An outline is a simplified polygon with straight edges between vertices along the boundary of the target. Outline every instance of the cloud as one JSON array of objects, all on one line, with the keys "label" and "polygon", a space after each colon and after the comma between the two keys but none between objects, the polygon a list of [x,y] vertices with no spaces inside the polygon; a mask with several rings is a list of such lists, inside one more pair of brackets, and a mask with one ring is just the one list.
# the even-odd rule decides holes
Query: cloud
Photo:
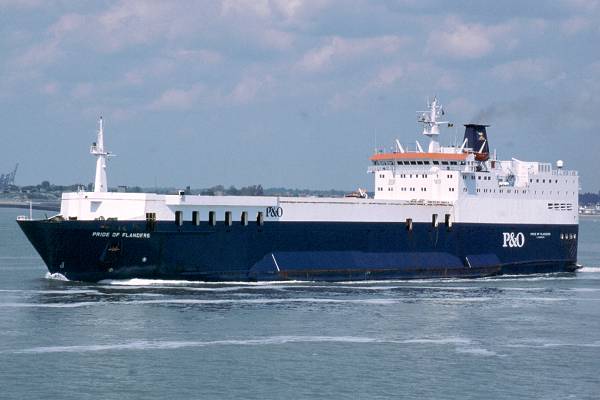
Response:
[{"label": "cloud", "polygon": [[488,25],[464,23],[454,18],[449,18],[446,24],[446,28],[441,31],[433,30],[429,35],[427,43],[427,53],[437,55],[471,59],[480,58],[489,54],[495,49],[497,43],[503,43],[505,46],[508,40],[513,45],[515,39],[509,36],[513,31],[513,27],[509,24]]},{"label": "cloud", "polygon": [[221,4],[221,15],[226,16],[237,16],[259,18],[265,20],[271,20],[289,24],[299,23],[300,21],[308,19],[313,15],[317,13],[333,2],[329,0],[223,0]]},{"label": "cloud", "polygon": [[196,105],[201,95],[204,93],[205,89],[203,85],[199,84],[196,84],[188,89],[170,89],[166,90],[160,95],[158,99],[155,100],[147,107],[151,110],[159,111],[168,110],[186,110],[190,109]]},{"label": "cloud", "polygon": [[563,3],[568,7],[574,10],[587,12],[594,11],[600,9],[600,0],[562,0]]},{"label": "cloud", "polygon": [[0,9],[5,8],[5,9],[12,8],[32,8],[39,7],[43,5],[47,5],[47,1],[43,0],[0,0]]},{"label": "cloud", "polygon": [[169,51],[165,54],[154,58],[148,59],[143,65],[137,65],[125,72],[123,80],[126,85],[141,85],[153,79],[162,78],[166,78],[177,75],[178,71],[188,75],[192,72],[219,64],[223,61],[223,56],[219,53],[211,50],[201,49],[177,49],[179,50]]},{"label": "cloud", "polygon": [[575,16],[565,20],[560,23],[560,31],[568,35],[574,35],[587,30],[591,28],[593,25],[591,21],[588,18],[579,16]]},{"label": "cloud", "polygon": [[236,84],[230,96],[231,100],[235,103],[244,104],[248,103],[253,100],[262,92],[263,96],[266,90],[273,85],[274,81],[270,75],[263,78],[251,77],[246,77]]},{"label": "cloud", "polygon": [[43,94],[49,95],[53,95],[58,93],[60,86],[57,82],[48,82],[41,87],[40,90]]},{"label": "cloud", "polygon": [[24,68],[27,69],[39,69],[39,68],[55,62],[62,56],[63,52],[56,40],[50,40],[50,41],[32,46],[19,55],[12,61],[13,67],[20,69]]},{"label": "cloud", "polygon": [[549,61],[544,59],[538,59],[526,58],[505,63],[494,67],[491,72],[497,78],[507,82],[517,80],[540,81],[548,79],[551,72],[551,66]]},{"label": "cloud", "polygon": [[79,100],[90,97],[97,89],[96,84],[89,82],[79,83],[75,85],[70,94],[75,100]]},{"label": "cloud", "polygon": [[328,69],[336,65],[370,53],[383,54],[392,54],[398,51],[405,41],[405,40],[397,36],[391,35],[377,37],[352,39],[335,36],[328,39],[325,44],[317,48],[312,49],[305,53],[297,65],[299,69],[309,72],[316,72]]},{"label": "cloud", "polygon": [[399,65],[394,65],[381,68],[373,79],[369,82],[368,87],[388,87],[394,84],[400,80],[405,76],[405,72],[403,67]]}]

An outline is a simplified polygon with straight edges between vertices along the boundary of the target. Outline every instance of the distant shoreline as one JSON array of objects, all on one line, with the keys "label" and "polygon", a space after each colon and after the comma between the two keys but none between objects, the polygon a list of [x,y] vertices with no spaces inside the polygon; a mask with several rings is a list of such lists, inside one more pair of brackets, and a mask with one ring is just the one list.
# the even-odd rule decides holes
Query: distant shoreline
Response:
[{"label": "distant shoreline", "polygon": [[[31,207],[33,210],[52,211],[56,211],[56,212],[60,211],[60,202],[32,202]],[[10,208],[29,209],[30,207],[30,202],[28,201],[23,202],[7,201],[0,201],[0,208]]]}]

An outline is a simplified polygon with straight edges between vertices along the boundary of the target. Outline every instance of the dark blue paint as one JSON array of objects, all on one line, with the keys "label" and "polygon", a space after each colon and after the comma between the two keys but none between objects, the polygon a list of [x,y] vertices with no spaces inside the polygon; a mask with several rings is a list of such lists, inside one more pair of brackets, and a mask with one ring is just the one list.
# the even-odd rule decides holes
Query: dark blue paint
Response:
[{"label": "dark blue paint", "polygon": [[[398,279],[452,277],[477,277],[504,274],[563,272],[576,270],[577,240],[560,239],[561,233],[578,234],[578,225],[454,224],[451,229],[442,224],[435,228],[430,223],[414,223],[412,231],[407,230],[405,223],[269,222],[260,227],[254,223],[244,226],[238,222],[229,227],[220,221],[213,227],[206,224],[196,226],[187,221],[180,227],[173,222],[158,221],[153,227],[147,227],[145,221],[17,221],[52,273],[60,272],[70,279],[90,281],[134,278],[205,280],[209,281],[305,279],[310,280],[327,280]],[[503,232],[521,232],[527,237],[523,248],[503,247]],[[150,233],[150,238],[122,238],[124,233]],[[542,239],[530,236],[531,232],[550,232]],[[93,232],[109,232],[110,237],[92,237]]]}]

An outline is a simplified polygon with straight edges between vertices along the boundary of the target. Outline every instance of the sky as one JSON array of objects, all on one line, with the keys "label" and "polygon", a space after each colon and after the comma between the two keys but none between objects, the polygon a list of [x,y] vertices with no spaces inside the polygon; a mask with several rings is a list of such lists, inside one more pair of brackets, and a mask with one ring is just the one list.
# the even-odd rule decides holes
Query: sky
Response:
[{"label": "sky", "polygon": [[490,149],[496,149],[499,158],[552,162],[562,158],[566,168],[580,170],[582,191],[600,190],[598,112],[600,105],[600,0],[473,1],[463,0],[272,0],[140,1],[0,0],[0,172],[7,172],[20,162],[16,184],[36,184],[44,180],[62,184],[93,182],[95,162],[88,149],[95,139],[98,116],[104,117],[106,148],[118,155],[108,165],[108,185],[191,187],[222,185],[352,190],[360,186],[372,191],[372,177],[366,171],[375,148],[390,148],[397,137],[403,144],[428,143],[416,119],[416,111],[424,109],[427,99],[437,95],[454,127],[443,129],[440,141],[447,144],[461,143],[463,122],[489,123]]}]

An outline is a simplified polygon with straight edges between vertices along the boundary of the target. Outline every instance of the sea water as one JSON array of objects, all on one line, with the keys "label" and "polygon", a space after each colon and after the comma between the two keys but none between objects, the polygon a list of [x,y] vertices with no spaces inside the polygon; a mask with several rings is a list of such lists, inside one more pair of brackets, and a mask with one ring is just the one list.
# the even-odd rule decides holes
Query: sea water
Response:
[{"label": "sea water", "polygon": [[20,210],[0,209],[0,399],[9,399],[279,399],[347,398],[351,399],[422,398],[451,399],[600,399],[600,218],[584,218],[580,223],[579,260],[585,267],[576,274],[543,275],[465,280],[437,280],[327,283],[313,282],[207,284],[198,282],[141,280],[107,281],[96,284],[71,282],[48,276],[43,263],[14,222]]}]

